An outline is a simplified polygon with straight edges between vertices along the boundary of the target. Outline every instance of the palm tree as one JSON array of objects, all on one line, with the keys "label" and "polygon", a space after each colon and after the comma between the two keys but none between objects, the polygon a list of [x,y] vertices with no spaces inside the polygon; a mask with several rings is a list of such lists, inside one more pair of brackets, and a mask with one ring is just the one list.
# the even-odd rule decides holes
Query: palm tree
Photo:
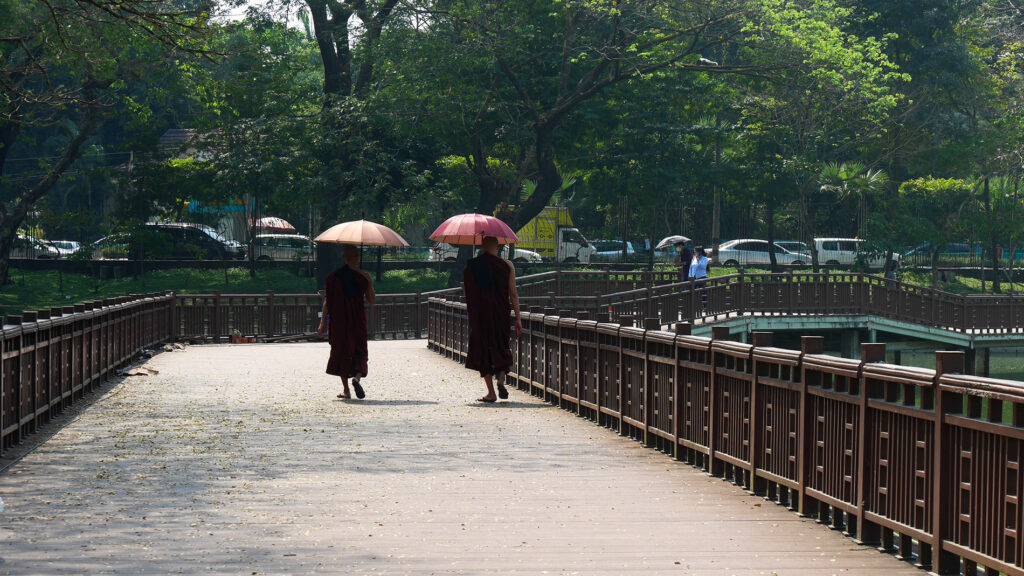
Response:
[{"label": "palm tree", "polygon": [[857,237],[865,237],[868,205],[868,198],[873,194],[883,189],[889,182],[888,177],[884,171],[868,169],[860,162],[845,162],[843,163],[828,163],[821,170],[819,180],[821,184],[820,191],[835,193],[842,199],[856,196],[858,204],[857,225]]}]

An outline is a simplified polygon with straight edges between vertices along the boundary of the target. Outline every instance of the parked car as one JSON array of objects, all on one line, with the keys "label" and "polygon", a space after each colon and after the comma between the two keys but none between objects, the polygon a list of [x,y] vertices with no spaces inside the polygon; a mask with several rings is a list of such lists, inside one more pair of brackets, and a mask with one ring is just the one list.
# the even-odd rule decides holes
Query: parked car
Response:
[{"label": "parked car", "polygon": [[[871,254],[865,249],[864,240],[856,238],[815,238],[814,240],[819,262],[827,266],[852,266],[858,264],[861,260],[870,269],[882,269],[885,265],[885,254]],[[893,257],[897,262],[901,259],[899,253],[894,253]]]},{"label": "parked car", "polygon": [[[246,246],[238,241],[227,239],[212,227],[204,224],[188,223],[150,223],[146,226],[154,226],[169,230],[177,228],[180,229],[190,229],[184,231],[183,236],[186,241],[191,241],[197,238],[191,230],[198,230],[204,233],[223,248],[224,255],[212,259],[243,259],[247,256]],[[205,240],[201,240],[201,244],[205,246],[211,246],[213,245]],[[210,253],[211,255],[215,252],[219,253],[221,251],[211,249]]]},{"label": "parked car", "polygon": [[789,266],[799,266],[807,264],[809,259],[801,254],[788,251],[777,244],[771,245],[766,240],[752,239],[737,239],[722,243],[719,248],[718,259],[724,266],[746,266],[750,265],[765,266],[770,265],[770,247],[775,254],[777,264]]},{"label": "parked car", "polygon": [[[597,240],[592,243],[597,250],[591,257],[591,261],[606,262],[614,262],[623,260],[623,240],[617,239],[611,240]],[[633,261],[637,259],[637,252],[631,241],[625,241],[625,261]]]},{"label": "parked car", "polygon": [[798,253],[804,255],[810,260],[811,251],[810,247],[805,242],[790,240],[776,240],[775,244],[792,253]]},{"label": "parked car", "polygon": [[39,259],[57,259],[61,256],[58,250],[46,241],[23,233],[18,233],[10,253],[10,258]]},{"label": "parked car", "polygon": [[[456,260],[458,255],[458,247],[445,243],[439,243],[431,248],[428,258],[429,261],[441,261],[452,262]],[[539,263],[543,261],[540,253],[516,247],[515,249],[513,261],[517,263]],[[509,246],[502,245],[499,251],[499,255],[503,258],[508,259]],[[477,248],[476,253],[480,250]]]},{"label": "parked car", "polygon": [[100,239],[92,244],[92,259],[166,259],[189,260],[212,259],[239,259],[245,257],[245,247],[236,242],[225,240],[208,227],[183,223],[150,223],[132,233],[118,233]]},{"label": "parked car", "polygon": [[254,257],[258,260],[292,261],[306,259],[311,256],[311,246],[316,247],[308,236],[297,234],[258,234],[253,239],[253,245]]},{"label": "parked car", "polygon": [[[958,264],[962,265],[969,264],[974,259],[980,259],[982,255],[982,247],[978,246],[973,249],[968,243],[947,243],[939,248],[938,257],[938,262],[942,264]],[[932,247],[931,243],[924,243],[902,252],[902,258],[916,264],[927,266],[931,265]]]},{"label": "parked car", "polygon": [[66,258],[72,255],[79,250],[81,246],[79,242],[67,240],[49,240],[48,243],[58,251],[60,258]]}]

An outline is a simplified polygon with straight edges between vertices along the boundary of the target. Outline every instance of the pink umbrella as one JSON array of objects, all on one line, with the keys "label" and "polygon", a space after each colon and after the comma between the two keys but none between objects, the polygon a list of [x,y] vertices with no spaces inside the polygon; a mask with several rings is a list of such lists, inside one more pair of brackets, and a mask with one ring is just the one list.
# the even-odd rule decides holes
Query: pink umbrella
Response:
[{"label": "pink umbrella", "polygon": [[492,236],[497,238],[499,244],[514,244],[520,241],[518,237],[501,219],[481,214],[471,213],[451,217],[444,222],[431,234],[430,239],[451,244],[480,245],[483,237]]},{"label": "pink umbrella", "polygon": [[295,233],[297,229],[287,221],[281,218],[275,217],[265,217],[257,220],[254,226],[254,229],[265,232],[276,232]]},{"label": "pink umbrella", "polygon": [[372,246],[410,246],[403,238],[389,227],[363,220],[340,223],[323,232],[314,239],[318,242]]}]

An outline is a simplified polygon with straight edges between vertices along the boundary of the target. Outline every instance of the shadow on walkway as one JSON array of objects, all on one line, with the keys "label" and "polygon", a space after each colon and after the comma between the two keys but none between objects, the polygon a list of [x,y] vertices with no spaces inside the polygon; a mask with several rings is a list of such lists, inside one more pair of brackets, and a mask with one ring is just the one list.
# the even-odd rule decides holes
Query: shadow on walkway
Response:
[{"label": "shadow on walkway", "polygon": [[538,409],[555,408],[555,406],[547,404],[526,403],[515,401],[500,401],[492,403],[473,401],[466,404],[467,407],[486,408],[496,409],[501,408],[525,408]]},{"label": "shadow on walkway", "polygon": [[334,402],[355,405],[388,406],[415,406],[438,405],[437,401],[417,400],[389,400],[373,399],[339,398],[334,398]]}]

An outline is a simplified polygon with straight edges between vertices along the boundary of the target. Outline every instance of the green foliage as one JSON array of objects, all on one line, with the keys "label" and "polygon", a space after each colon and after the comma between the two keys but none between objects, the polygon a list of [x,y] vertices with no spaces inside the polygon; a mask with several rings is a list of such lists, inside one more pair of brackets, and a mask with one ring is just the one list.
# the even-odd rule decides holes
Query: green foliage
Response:
[{"label": "green foliage", "polygon": [[[888,218],[887,236],[906,245],[913,246],[926,243],[931,246],[933,268],[938,254],[946,244],[962,239],[965,235],[970,219],[972,186],[964,180],[921,178],[902,183],[896,201],[891,203]],[[937,281],[937,274],[933,274],[933,283]]]}]

